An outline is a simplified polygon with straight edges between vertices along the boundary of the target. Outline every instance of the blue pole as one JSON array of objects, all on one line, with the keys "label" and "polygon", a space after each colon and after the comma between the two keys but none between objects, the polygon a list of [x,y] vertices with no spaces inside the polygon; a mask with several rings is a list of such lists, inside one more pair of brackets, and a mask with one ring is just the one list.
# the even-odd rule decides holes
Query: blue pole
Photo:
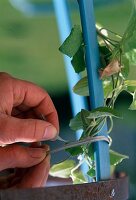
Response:
[{"label": "blue pole", "polygon": [[[73,86],[80,80],[80,76],[77,74],[75,72],[72,66],[71,65],[71,60],[69,57],[65,56],[64,57],[65,67],[68,81],[69,91],[70,96],[71,100],[72,109],[73,115],[76,115],[82,108],[86,108],[86,102],[84,98],[85,97],[82,97],[73,93],[72,90]],[[65,0],[53,0],[54,4],[55,11],[57,20],[61,43],[65,42],[64,41],[68,36],[71,31],[71,22],[69,13],[68,8],[67,1]]]},{"label": "blue pole", "polygon": [[[65,56],[64,57],[65,66],[68,82],[69,92],[70,96],[72,109],[73,115],[74,116],[84,108],[84,110],[87,106],[87,103],[84,97],[82,97],[73,93],[72,90],[73,86],[80,80],[80,76],[76,74],[72,66],[71,65],[71,60],[69,57]],[[65,0],[53,0],[54,4],[55,11],[57,20],[61,43],[63,43],[71,31],[71,22],[69,13],[68,8],[67,1]],[[81,168],[83,172],[87,173],[86,172],[88,171],[88,167],[85,163]],[[81,135],[82,132],[81,131],[77,131],[76,134],[76,138],[79,139]],[[88,180],[90,180],[89,178]]]},{"label": "blue pole", "polygon": [[[97,108],[98,107],[103,106],[104,98],[103,92],[102,83],[99,78],[98,73],[98,69],[100,66],[99,52],[97,38],[96,32],[94,15],[93,0],[78,0],[81,18],[84,40],[86,48],[86,58],[87,70],[89,86],[90,97],[90,101],[91,109]],[[100,142],[98,142],[94,144],[95,149],[96,165],[96,173],[97,181],[102,180],[109,179],[110,177],[110,171],[109,150],[109,144],[104,141]],[[107,133],[107,124],[103,129],[98,135],[102,135],[107,136],[106,131]]]}]

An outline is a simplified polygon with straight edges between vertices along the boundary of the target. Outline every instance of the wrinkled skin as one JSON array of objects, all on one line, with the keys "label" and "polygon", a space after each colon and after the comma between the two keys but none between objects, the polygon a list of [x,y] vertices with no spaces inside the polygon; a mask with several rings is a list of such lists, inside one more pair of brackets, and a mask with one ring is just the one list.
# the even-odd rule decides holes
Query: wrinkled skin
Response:
[{"label": "wrinkled skin", "polygon": [[[41,187],[45,185],[47,179],[50,166],[50,157],[47,153],[49,149],[48,145],[42,146],[35,142],[55,139],[59,131],[59,125],[57,112],[47,92],[32,83],[14,78],[8,74],[4,73],[0,73],[0,146],[0,171],[7,169],[13,169],[14,173],[7,176],[0,176],[0,188],[22,188],[37,187]],[[19,142],[32,143],[28,146],[22,146],[17,143]],[[44,116],[45,121],[42,120],[41,116]]]}]

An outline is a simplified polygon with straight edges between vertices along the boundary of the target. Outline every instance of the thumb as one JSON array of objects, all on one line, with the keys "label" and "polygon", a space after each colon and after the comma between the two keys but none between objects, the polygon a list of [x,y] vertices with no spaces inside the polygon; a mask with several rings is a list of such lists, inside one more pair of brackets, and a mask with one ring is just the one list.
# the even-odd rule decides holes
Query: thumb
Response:
[{"label": "thumb", "polygon": [[11,144],[17,142],[33,142],[38,141],[49,140],[55,138],[57,135],[57,131],[55,127],[51,124],[48,122],[42,120],[32,119],[21,119],[10,116],[4,115],[6,114],[1,114],[0,117],[0,144],[4,145],[5,144]]},{"label": "thumb", "polygon": [[26,168],[31,167],[40,163],[46,156],[46,150],[43,148],[35,148],[25,147],[14,144],[4,147],[0,147],[0,171],[5,170],[3,169],[14,168]]}]

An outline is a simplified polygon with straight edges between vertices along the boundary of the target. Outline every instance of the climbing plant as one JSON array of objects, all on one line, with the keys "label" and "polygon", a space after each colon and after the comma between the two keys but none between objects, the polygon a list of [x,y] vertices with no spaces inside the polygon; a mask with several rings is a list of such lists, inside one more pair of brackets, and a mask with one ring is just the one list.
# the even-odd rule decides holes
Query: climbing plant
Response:
[{"label": "climbing plant", "polygon": [[[57,151],[64,150],[68,152],[73,157],[77,157],[76,161],[72,159],[68,159],[60,163],[53,166],[50,171],[50,175],[59,177],[63,178],[67,178],[71,177],[74,183],[84,183],[88,182],[87,176],[90,176],[95,181],[95,164],[93,144],[94,142],[104,140],[109,143],[109,146],[111,146],[112,140],[110,134],[113,128],[113,118],[117,118],[122,119],[123,117],[114,107],[117,98],[122,91],[125,91],[132,95],[133,100],[129,108],[131,110],[136,110],[136,80],[129,80],[128,76],[132,65],[136,65],[136,2],[133,0],[133,10],[127,28],[122,36],[115,32],[99,26],[101,25],[96,25],[96,29],[98,38],[98,42],[100,55],[101,66],[99,66],[98,74],[100,79],[102,80],[104,92],[104,102],[103,106],[90,111],[83,109],[71,120],[69,125],[71,129],[75,131],[82,130],[81,136],[79,140],[73,142],[67,141],[63,141],[65,142],[64,146],[57,149],[52,152],[54,153]],[[76,73],[80,73],[82,78],[73,88],[73,92],[79,95],[84,96],[89,96],[88,81],[86,70],[86,66],[85,57],[86,52],[83,36],[81,29],[79,25],[75,25],[72,29],[70,35],[66,39],[59,49],[63,53],[71,58],[71,63]],[[111,169],[113,170],[115,166],[121,162],[128,157],[110,149],[110,161]],[[107,120],[109,118],[109,125],[107,134],[107,138],[102,136],[97,136],[100,130],[102,130]],[[80,166],[85,163],[88,165],[88,171],[86,175],[80,170]]]}]

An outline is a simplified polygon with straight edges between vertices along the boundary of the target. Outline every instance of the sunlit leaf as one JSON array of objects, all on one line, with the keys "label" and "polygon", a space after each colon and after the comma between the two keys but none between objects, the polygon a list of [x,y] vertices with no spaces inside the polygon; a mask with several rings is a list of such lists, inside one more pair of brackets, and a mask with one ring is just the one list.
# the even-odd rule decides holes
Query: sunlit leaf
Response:
[{"label": "sunlit leaf", "polygon": [[62,53],[68,55],[66,56],[72,57],[76,54],[83,41],[83,38],[81,30],[79,25],[75,25],[72,29],[70,34],[66,39],[62,45],[61,45],[59,49]]},{"label": "sunlit leaf", "polygon": [[[88,83],[87,77],[85,77],[79,81],[75,86],[73,89],[74,92],[79,95],[84,96],[89,96],[89,92]],[[107,79],[103,80],[104,98],[105,97],[106,97],[108,96],[110,99],[111,95],[111,93],[113,89],[112,87],[112,83],[111,80],[105,80]],[[110,93],[110,96],[107,95],[109,95]]]},{"label": "sunlit leaf", "polygon": [[130,87],[136,87],[136,80],[126,80],[124,81],[125,85],[125,86]]},{"label": "sunlit leaf", "polygon": [[67,160],[65,161],[60,163],[52,166],[50,170],[49,174],[54,177],[67,178],[69,178],[71,174],[71,170],[76,166],[76,164],[74,160]]},{"label": "sunlit leaf", "polygon": [[74,93],[75,93],[82,96],[89,96],[88,81],[87,77],[82,78],[76,85],[75,85],[73,89]]},{"label": "sunlit leaf", "polygon": [[110,98],[112,97],[112,92],[113,88],[111,80],[105,80],[107,79],[103,80],[103,85],[104,93],[104,97],[107,98],[107,97]]},{"label": "sunlit leaf", "polygon": [[136,80],[125,80],[124,82],[125,86],[123,87],[125,87],[125,91],[131,94],[131,95],[135,92],[136,88]]},{"label": "sunlit leaf", "polygon": [[77,169],[72,175],[71,177],[73,181],[74,184],[80,184],[87,183],[87,180],[81,171],[77,171]]},{"label": "sunlit leaf", "polygon": [[74,55],[72,61],[71,62],[74,69],[76,73],[79,73],[85,70],[86,65],[85,64],[84,54],[84,50],[83,47],[80,47],[76,54]]},{"label": "sunlit leaf", "polygon": [[129,157],[125,155],[121,154],[119,154],[119,153],[112,150],[110,150],[110,164],[113,166],[115,166],[122,162],[124,159],[128,159]]}]

